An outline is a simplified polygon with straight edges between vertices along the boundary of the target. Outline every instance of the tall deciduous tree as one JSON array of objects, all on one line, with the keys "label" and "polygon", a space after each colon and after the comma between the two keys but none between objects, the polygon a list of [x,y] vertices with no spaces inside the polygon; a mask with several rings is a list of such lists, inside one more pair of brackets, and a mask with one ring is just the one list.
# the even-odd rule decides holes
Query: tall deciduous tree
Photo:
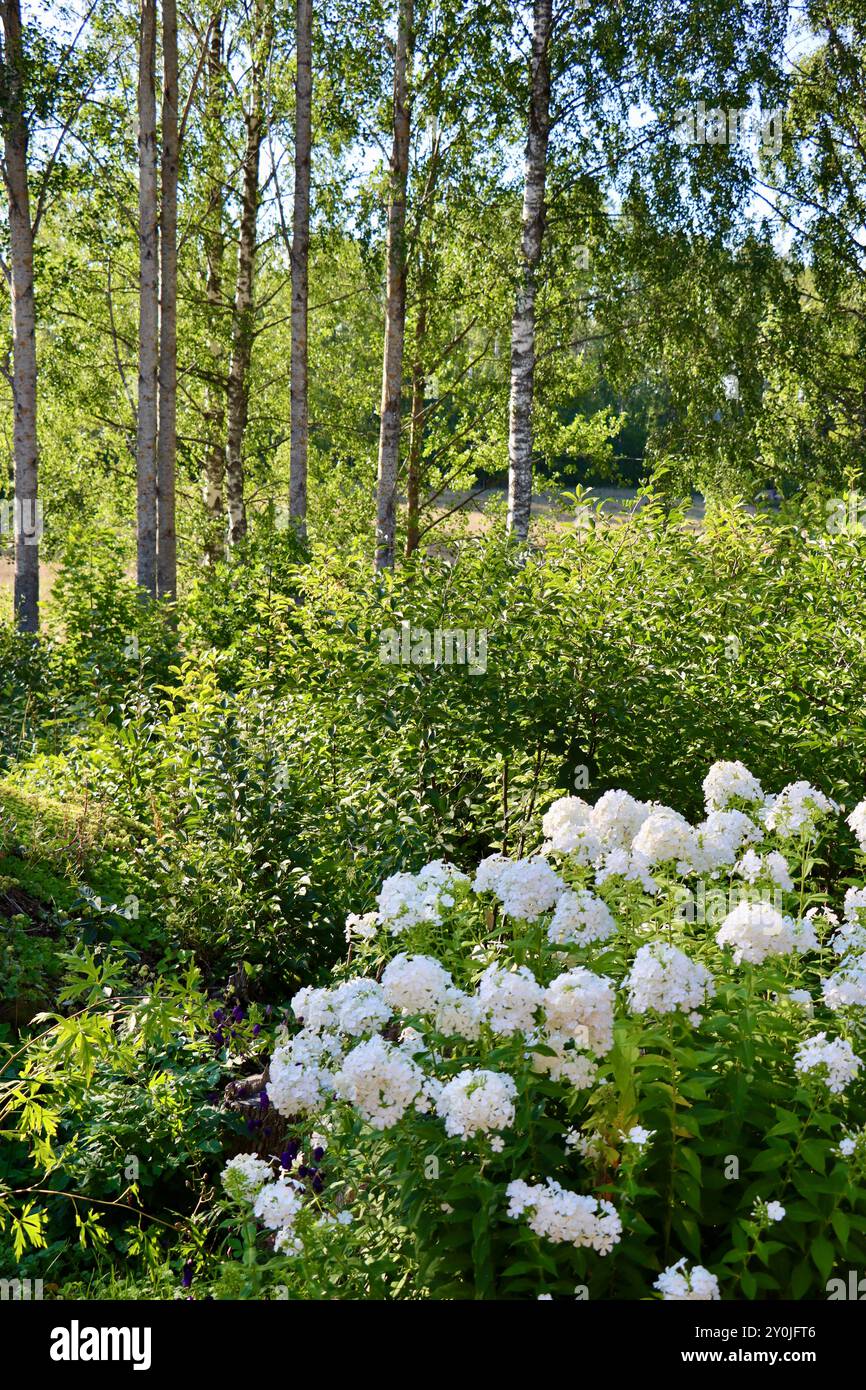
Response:
[{"label": "tall deciduous tree", "polygon": [[414,0],[399,0],[393,83],[393,129],[390,168],[386,260],[386,303],[377,482],[376,569],[393,568],[395,556],[396,520],[396,496],[399,461],[406,305],[406,200],[410,147],[412,39],[414,16]]},{"label": "tall deciduous tree", "polygon": [[177,554],[175,513],[177,420],[177,263],[178,133],[178,40],[176,0],[163,0],[163,81],[161,134],[162,142],[160,228],[159,418],[158,425],[157,491],[158,497],[157,590],[159,598],[175,599],[177,584]]},{"label": "tall deciduous tree", "polygon": [[233,546],[243,539],[247,531],[243,450],[249,403],[249,375],[255,326],[255,270],[257,243],[257,225],[260,196],[260,159],[265,130],[265,78],[273,41],[273,9],[259,4],[254,9],[254,31],[250,37],[251,59],[249,82],[249,103],[244,115],[246,133],[241,175],[242,187],[236,283],[232,329],[232,345],[228,381],[227,441],[226,450],[226,485],[229,526],[229,543]]},{"label": "tall deciduous tree", "polygon": [[509,423],[509,472],[507,524],[509,532],[522,540],[528,536],[532,491],[532,407],[536,356],[535,335],[535,312],[537,277],[544,233],[547,150],[550,128],[550,71],[549,54],[552,23],[552,0],[534,0],[532,46],[530,62],[530,94],[522,221],[520,281],[511,326],[511,361]]},{"label": "tall deciduous tree", "polygon": [[15,500],[15,563],[14,608],[19,631],[37,632],[39,623],[39,552],[36,328],[33,248],[34,240],[31,220],[27,161],[29,137],[24,98],[24,62],[20,0],[3,0],[1,10],[5,51],[0,72],[4,105],[3,114],[4,157],[3,175],[9,202],[10,266],[4,269],[11,289],[13,345],[13,437]]},{"label": "tall deciduous tree", "polygon": [[290,490],[290,516],[300,536],[306,536],[308,449],[308,277],[310,226],[311,101],[312,97],[312,0],[296,0],[296,49],[295,168],[291,255],[291,389]]},{"label": "tall deciduous tree", "polygon": [[157,166],[155,63],[156,39],[156,0],[141,0],[138,85],[139,245],[139,321],[138,390],[136,440],[137,486],[137,575],[139,587],[155,598],[157,590],[157,483],[159,283]]},{"label": "tall deciduous tree", "polygon": [[204,180],[204,218],[203,243],[206,266],[206,302],[208,363],[204,407],[204,472],[203,499],[205,510],[204,560],[213,564],[223,555],[226,529],[224,515],[226,376],[221,324],[223,305],[223,261],[225,250],[223,148],[223,124],[227,78],[223,58],[224,14],[219,9],[213,18],[208,45],[203,118]]}]

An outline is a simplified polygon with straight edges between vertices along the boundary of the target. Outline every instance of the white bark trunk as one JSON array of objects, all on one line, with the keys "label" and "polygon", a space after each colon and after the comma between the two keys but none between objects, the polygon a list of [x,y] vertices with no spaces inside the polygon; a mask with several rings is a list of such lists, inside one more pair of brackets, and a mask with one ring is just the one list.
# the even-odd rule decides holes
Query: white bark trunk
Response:
[{"label": "white bark trunk", "polygon": [[157,475],[156,471],[159,296],[155,66],[156,28],[156,0],[141,0],[138,97],[139,220],[139,357],[136,455],[137,463],[137,576],[139,586],[151,596],[156,596],[157,576]]},{"label": "white bark trunk", "polygon": [[159,381],[159,401],[157,493],[158,498],[157,591],[160,598],[175,599],[177,589],[177,556],[175,508],[176,476],[177,356],[177,199],[178,177],[178,61],[176,0],[163,0],[163,67],[160,235],[161,272],[160,276]]},{"label": "white bark trunk", "polygon": [[[250,76],[250,103],[246,118],[246,140],[242,172],[242,200],[238,249],[238,262],[232,332],[232,348],[228,382],[228,415],[226,461],[226,484],[229,524],[229,545],[234,546],[244,538],[247,532],[243,459],[243,441],[247,423],[249,398],[249,374],[254,334],[254,286],[259,185],[260,152],[264,133],[263,78],[272,39],[272,10],[265,21],[264,31],[258,30],[252,37],[253,54]],[[257,24],[263,19],[257,6],[255,13]]]},{"label": "white bark trunk", "polygon": [[24,113],[23,64],[20,0],[3,0],[2,13],[5,59],[2,66],[6,103],[3,119],[5,178],[9,201],[9,221],[13,351],[14,548],[15,552],[14,611],[19,631],[36,633],[39,625],[39,539],[41,530],[38,500],[37,380],[33,243],[27,164],[29,134]]},{"label": "white bark trunk", "polygon": [[377,483],[376,570],[394,566],[396,531],[396,496],[401,426],[401,406],[406,307],[406,241],[405,232],[411,110],[410,81],[413,20],[413,0],[398,0],[398,24],[394,66],[393,131],[390,178],[387,239],[386,306]]},{"label": "white bark trunk", "polygon": [[224,252],[222,126],[225,88],[222,42],[223,36],[223,16],[219,11],[214,19],[208,52],[204,139],[207,170],[204,245],[206,264],[207,331],[210,362],[204,405],[205,444],[203,497],[205,511],[204,557],[207,563],[216,563],[225,553],[224,487],[225,455],[224,439],[225,407],[227,383],[220,326],[223,306],[223,258]]},{"label": "white bark trunk", "polygon": [[550,121],[550,88],[549,47],[552,22],[552,0],[534,0],[528,136],[525,154],[525,175],[521,247],[521,282],[517,293],[511,331],[511,367],[509,423],[509,474],[507,530],[520,539],[528,537],[532,492],[532,413],[535,364],[535,309],[537,270],[541,255],[545,218],[545,180]]},{"label": "white bark trunk", "polygon": [[308,273],[309,251],[312,65],[312,0],[296,0],[296,66],[295,170],[291,259],[292,287],[291,322],[291,432],[290,455],[290,516],[300,537],[306,537],[308,449]]}]

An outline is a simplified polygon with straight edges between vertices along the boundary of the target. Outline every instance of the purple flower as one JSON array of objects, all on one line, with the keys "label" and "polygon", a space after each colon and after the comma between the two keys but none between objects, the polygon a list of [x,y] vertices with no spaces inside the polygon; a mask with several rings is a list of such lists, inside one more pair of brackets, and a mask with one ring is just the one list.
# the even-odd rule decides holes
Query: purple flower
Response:
[{"label": "purple flower", "polygon": [[322,1159],[324,1155],[324,1148],[318,1145],[313,1151],[312,1156],[315,1162],[319,1163]]},{"label": "purple flower", "polygon": [[252,1029],[252,1036],[257,1037],[261,1031],[261,1025],[257,1022]]},{"label": "purple flower", "polygon": [[193,1279],[194,1265],[192,1261],[188,1261],[183,1267],[182,1278],[182,1286],[187,1289],[191,1286]]},{"label": "purple flower", "polygon": [[220,1028],[216,1033],[212,1035],[212,1040],[215,1046],[220,1047],[223,1045],[224,1037],[222,1030]]},{"label": "purple flower", "polygon": [[296,1155],[287,1150],[280,1155],[280,1164],[283,1169],[288,1170],[293,1166]]},{"label": "purple flower", "polygon": [[324,1185],[324,1181],[321,1175],[317,1172],[313,1178],[312,1183],[313,1190],[318,1194],[322,1191]]},{"label": "purple flower", "polygon": [[309,1175],[310,1170],[307,1166],[302,1164],[298,1169],[298,1177],[304,1178]]},{"label": "purple flower", "polygon": [[259,1104],[262,1111],[267,1112],[269,1108],[270,1104],[269,1098],[266,1090],[262,1089],[259,1095]]},{"label": "purple flower", "polygon": [[217,1024],[221,1023],[225,1016],[223,1009],[217,1008],[214,1012],[214,1020]]},{"label": "purple flower", "polygon": [[236,1005],[232,1011],[232,1019],[235,1023],[239,1023],[243,1021],[245,1016],[244,1011],[240,1005]]}]

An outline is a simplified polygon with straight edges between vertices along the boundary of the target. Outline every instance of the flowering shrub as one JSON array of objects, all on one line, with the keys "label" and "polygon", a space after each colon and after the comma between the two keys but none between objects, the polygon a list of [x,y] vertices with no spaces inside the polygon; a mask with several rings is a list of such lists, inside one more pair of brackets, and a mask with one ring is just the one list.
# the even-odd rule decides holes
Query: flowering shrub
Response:
[{"label": "flowering shrub", "polygon": [[[266,1092],[295,1135],[295,1149],[278,1166],[240,1155],[223,1174],[227,1192],[248,1223],[275,1234],[272,1256],[288,1289],[307,1297],[307,1272],[333,1238],[356,1270],[383,1210],[391,1215],[394,1296],[714,1299],[823,1296],[833,1271],[866,1258],[866,1099],[862,1010],[866,997],[866,888],[846,881],[828,888],[827,864],[835,839],[848,833],[835,802],[801,781],[768,796],[742,763],[716,763],[704,781],[707,818],[693,825],[672,809],[609,791],[593,807],[578,797],[560,798],[543,816],[544,847],[522,859],[488,856],[471,879],[442,861],[384,882],[375,913],[349,918],[349,960],[329,988],[305,988],[292,1000],[298,1031],[284,1030],[271,1059]],[[866,854],[866,802],[846,821]],[[299,1144],[319,1154],[314,1184]]]}]

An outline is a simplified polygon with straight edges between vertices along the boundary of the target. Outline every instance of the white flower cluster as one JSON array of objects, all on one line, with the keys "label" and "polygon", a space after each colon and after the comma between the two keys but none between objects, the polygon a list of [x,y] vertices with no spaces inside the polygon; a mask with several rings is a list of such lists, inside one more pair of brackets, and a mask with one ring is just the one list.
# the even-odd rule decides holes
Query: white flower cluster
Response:
[{"label": "white flower cluster", "polygon": [[444,1120],[446,1134],[466,1139],[509,1127],[513,1124],[515,1113],[516,1084],[510,1076],[488,1070],[474,1069],[462,1072],[442,1087],[436,1101],[436,1113]]},{"label": "white flower cluster", "polygon": [[661,1292],[664,1301],[715,1301],[720,1299],[718,1279],[702,1266],[696,1265],[689,1270],[684,1256],[673,1265],[666,1268],[652,1286]]},{"label": "white flower cluster", "polygon": [[451,975],[435,958],[425,955],[407,955],[401,952],[391,960],[383,972],[381,983],[385,1000],[392,1008],[415,1014],[435,1011],[443,1002],[453,984]]},{"label": "white flower cluster", "polygon": [[227,1162],[221,1173],[222,1184],[229,1196],[236,1200],[251,1202],[265,1183],[272,1178],[272,1168],[270,1163],[250,1153],[240,1153]]},{"label": "white flower cluster", "polygon": [[602,840],[592,824],[592,808],[579,797],[564,797],[554,802],[542,819],[542,830],[546,838],[545,851],[567,854],[577,863],[585,865],[593,863],[600,855],[602,850]]},{"label": "white flower cluster", "polygon": [[256,1195],[253,1205],[253,1213],[268,1229],[279,1232],[285,1232],[294,1225],[295,1220],[303,1204],[304,1185],[282,1173],[277,1179],[263,1186]]},{"label": "white flower cluster", "polygon": [[703,822],[696,827],[697,848],[693,856],[695,867],[711,873],[720,867],[733,865],[739,851],[744,844],[749,845],[763,839],[763,830],[741,810],[712,810]]},{"label": "white flower cluster", "polygon": [[467,876],[445,861],[435,859],[423,867],[417,875],[400,871],[383,881],[377,902],[379,922],[395,936],[420,923],[439,924],[442,919],[442,910],[454,906],[456,891],[469,883]]},{"label": "white flower cluster", "polygon": [[703,781],[705,804],[708,812],[725,810],[732,801],[739,800],[749,803],[763,803],[765,799],[760,783],[741,761],[718,761],[712,765]]},{"label": "white flower cluster", "polygon": [[846,822],[854,834],[862,851],[866,852],[866,800],[861,800],[847,818]]},{"label": "white flower cluster", "polygon": [[326,1064],[333,1058],[339,1056],[342,1049],[339,1038],[333,1033],[316,1033],[308,1029],[303,1029],[290,1040],[277,1045],[272,1054],[269,1069],[269,1080],[265,1088],[269,1099],[281,1115],[290,1117],[317,1112],[333,1088],[333,1077]]},{"label": "white flower cluster", "polygon": [[663,1014],[679,1011],[690,1015],[692,1022],[699,1022],[699,1016],[696,1012],[715,994],[715,986],[712,977],[701,963],[692,961],[686,954],[666,942],[656,941],[639,947],[626,983],[630,1011],[636,1015],[652,1011]]},{"label": "white flower cluster", "polygon": [[779,851],[772,851],[763,856],[758,854],[750,846],[735,865],[735,871],[749,883],[754,884],[761,879],[767,880],[784,891],[793,891],[794,885],[786,858]]},{"label": "white flower cluster", "polygon": [[866,958],[855,956],[843,958],[840,969],[821,982],[824,1001],[828,1008],[835,1011],[848,1007],[866,1007]]},{"label": "white flower cluster", "polygon": [[347,1054],[334,1078],[334,1088],[337,1095],[352,1104],[374,1129],[383,1130],[400,1120],[410,1106],[419,1099],[425,1088],[425,1077],[421,1070],[403,1050],[377,1035],[360,1043]]},{"label": "white flower cluster", "polygon": [[768,902],[740,902],[725,918],[715,938],[721,947],[729,946],[733,948],[734,963],[760,964],[769,957],[786,955],[795,951],[804,952],[818,949],[819,945],[811,920],[806,919],[796,922],[789,916],[783,916]]},{"label": "white flower cluster", "polygon": [[566,886],[544,858],[540,856],[513,861],[495,854],[482,861],[478,869],[473,886],[476,892],[492,890],[499,898],[504,916],[533,921],[553,908]]},{"label": "white flower cluster", "polygon": [[761,812],[766,827],[786,838],[793,838],[801,834],[814,835],[822,816],[840,811],[839,805],[806,781],[802,780],[786,785],[776,796],[771,798]]},{"label": "white flower cluster", "polygon": [[650,866],[671,862],[676,864],[678,872],[687,873],[701,864],[701,850],[696,831],[680,813],[666,806],[659,805],[654,807],[641,826],[633,842],[633,850],[643,855]]},{"label": "white flower cluster", "polygon": [[492,965],[485,970],[478,984],[478,998],[481,1009],[493,1032],[506,1037],[518,1031],[528,1033],[534,1026],[536,1012],[543,1002],[544,993],[530,970],[524,966],[511,970]]},{"label": "white flower cluster", "polygon": [[568,1243],[578,1247],[590,1247],[602,1255],[607,1255],[620,1240],[622,1228],[619,1216],[611,1203],[603,1199],[580,1195],[566,1189],[549,1177],[545,1184],[531,1184],[518,1180],[511,1182],[505,1191],[509,1199],[508,1215],[515,1219],[528,1213],[528,1225],[534,1233],[556,1243]]},{"label": "white flower cluster", "polygon": [[605,941],[616,933],[616,923],[607,905],[601,898],[587,890],[568,890],[561,895],[556,905],[547,933],[548,939],[552,944],[585,946],[593,942]]},{"label": "white flower cluster", "polygon": [[857,1074],[862,1060],[855,1055],[850,1043],[840,1037],[829,1041],[825,1032],[821,1032],[802,1043],[795,1056],[795,1068],[802,1075],[815,1074],[816,1079],[823,1081],[831,1093],[840,1094]]},{"label": "white flower cluster", "polygon": [[477,997],[453,987],[446,991],[439,1004],[435,1018],[436,1028],[446,1037],[458,1037],[471,1041],[476,1040],[480,1034],[483,1017],[482,1007]]},{"label": "white flower cluster", "polygon": [[548,1028],[555,1033],[560,1033],[599,1056],[609,1052],[613,1045],[614,1002],[615,998],[614,987],[610,980],[579,967],[560,974],[555,978],[544,992],[543,1003]]},{"label": "white flower cluster", "polygon": [[381,987],[373,978],[361,977],[341,983],[335,990],[306,987],[293,996],[291,1008],[294,1014],[309,1030],[340,1032],[359,1037],[376,1031],[390,1019],[391,1012]]}]

